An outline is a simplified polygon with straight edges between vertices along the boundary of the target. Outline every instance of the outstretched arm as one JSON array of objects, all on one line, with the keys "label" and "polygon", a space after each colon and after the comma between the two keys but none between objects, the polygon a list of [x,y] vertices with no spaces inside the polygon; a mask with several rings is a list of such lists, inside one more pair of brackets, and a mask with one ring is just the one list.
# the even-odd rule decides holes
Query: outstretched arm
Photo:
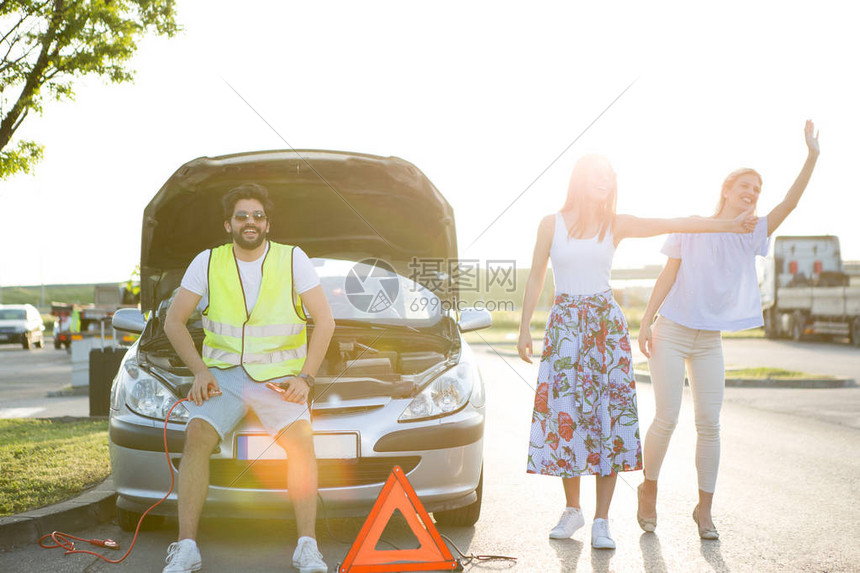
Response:
[{"label": "outstretched arm", "polygon": [[534,251],[532,264],[525,290],[522,311],[519,337],[517,347],[520,358],[531,364],[532,342],[530,324],[538,299],[543,287],[547,268],[555,223],[553,215],[544,218],[540,223]]},{"label": "outstretched arm", "polygon": [[753,214],[753,207],[733,219],[720,219],[696,216],[666,219],[662,218],[642,218],[630,215],[617,215],[613,232],[616,244],[623,238],[648,237],[670,233],[696,233],[719,232],[750,233],[754,230],[758,219]]},{"label": "outstretched arm", "polygon": [[656,282],[641,320],[638,338],[639,349],[649,359],[653,348],[653,343],[651,335],[651,325],[657,312],[662,305],[671,288],[675,281],[680,264],[681,259],[669,258],[666,264],[660,274]]},{"label": "outstretched arm", "polygon": [[814,123],[810,120],[806,121],[804,133],[808,151],[808,156],[798,176],[781,203],[774,207],[767,216],[768,232],[768,237],[778,228],[785,219],[796,207],[809,181],[820,152],[818,135],[814,130]]}]

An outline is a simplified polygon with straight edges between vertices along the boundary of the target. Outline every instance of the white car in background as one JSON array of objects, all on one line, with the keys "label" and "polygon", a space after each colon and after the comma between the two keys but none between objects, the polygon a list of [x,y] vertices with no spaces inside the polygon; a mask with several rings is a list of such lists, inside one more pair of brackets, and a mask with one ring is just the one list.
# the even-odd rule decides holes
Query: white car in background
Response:
[{"label": "white car in background", "polygon": [[38,310],[31,304],[12,304],[10,305],[0,305],[0,343],[12,343],[21,344],[23,349],[42,348],[44,344],[43,332],[45,328],[43,320]]}]

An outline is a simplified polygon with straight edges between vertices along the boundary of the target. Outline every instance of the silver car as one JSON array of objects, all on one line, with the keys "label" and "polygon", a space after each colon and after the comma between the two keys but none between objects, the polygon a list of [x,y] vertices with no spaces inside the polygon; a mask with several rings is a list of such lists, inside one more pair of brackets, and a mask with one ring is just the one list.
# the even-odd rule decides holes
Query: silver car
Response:
[{"label": "silver car", "polygon": [[[111,388],[110,449],[120,526],[131,531],[142,513],[167,492],[170,482],[163,442],[164,420],[171,406],[186,394],[193,377],[177,356],[163,332],[165,312],[188,264],[199,251],[225,243],[220,199],[231,187],[250,181],[266,185],[274,204],[269,239],[302,247],[312,259],[333,312],[337,327],[315,383],[312,420],[319,471],[320,516],[364,515],[369,511],[394,465],[401,466],[424,505],[440,524],[473,525],[481,509],[485,391],[476,360],[460,333],[491,325],[489,312],[467,309],[457,312],[457,285],[446,272],[447,264],[458,257],[452,208],[419,169],[402,159],[329,151],[273,151],[196,159],[181,167],[154,197],[144,212],[141,259],[141,306],[148,319],[134,308],[116,312],[113,325],[120,330],[143,333],[126,355]],[[210,487],[203,515],[266,517],[292,517],[286,481],[288,460],[251,413],[211,454]],[[167,426],[167,440],[171,464],[180,473],[186,412],[181,404],[174,409]],[[176,492],[150,515],[176,514]],[[204,335],[198,317],[192,317],[188,324],[199,350]],[[307,326],[313,337],[313,316]]]}]

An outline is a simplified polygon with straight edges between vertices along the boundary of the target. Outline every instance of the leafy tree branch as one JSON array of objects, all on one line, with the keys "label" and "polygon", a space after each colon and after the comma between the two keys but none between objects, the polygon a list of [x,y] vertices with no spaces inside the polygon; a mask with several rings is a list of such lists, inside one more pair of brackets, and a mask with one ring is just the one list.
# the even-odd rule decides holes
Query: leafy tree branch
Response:
[{"label": "leafy tree branch", "polygon": [[18,172],[29,172],[42,157],[42,146],[29,140],[12,144],[13,136],[31,110],[41,114],[45,96],[55,100],[74,99],[73,81],[86,75],[99,75],[119,84],[133,80],[133,71],[126,66],[136,51],[138,42],[147,34],[172,36],[180,30],[175,21],[175,0],[5,0],[0,3],[0,88],[0,180]]}]

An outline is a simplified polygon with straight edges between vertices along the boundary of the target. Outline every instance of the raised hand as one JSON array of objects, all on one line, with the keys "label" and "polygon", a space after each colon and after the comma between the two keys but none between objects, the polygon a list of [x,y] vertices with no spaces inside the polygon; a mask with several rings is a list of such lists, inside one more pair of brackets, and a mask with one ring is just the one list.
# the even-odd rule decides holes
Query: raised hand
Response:
[{"label": "raised hand", "polygon": [[807,120],[805,125],[804,134],[806,143],[810,153],[813,154],[818,155],[820,152],[818,137],[818,132],[814,128],[814,124],[811,120]]}]

